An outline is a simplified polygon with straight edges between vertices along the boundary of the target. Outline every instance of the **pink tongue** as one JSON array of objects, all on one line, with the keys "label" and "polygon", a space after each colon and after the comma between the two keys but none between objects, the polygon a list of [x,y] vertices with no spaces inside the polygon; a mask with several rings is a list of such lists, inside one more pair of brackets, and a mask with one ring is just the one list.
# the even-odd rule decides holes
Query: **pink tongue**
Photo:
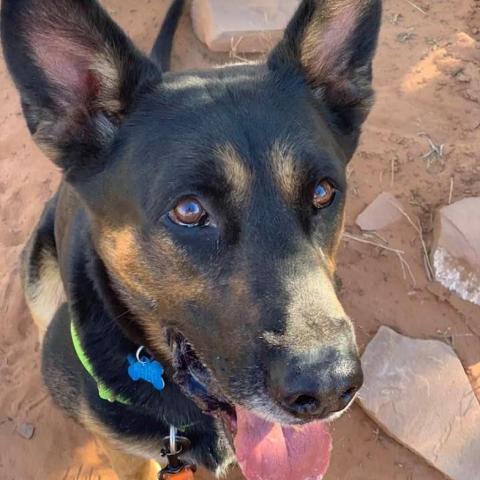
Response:
[{"label": "pink tongue", "polygon": [[324,424],[320,422],[313,423],[302,426],[284,426],[261,419],[243,408],[236,406],[238,428],[234,443],[238,462],[247,480],[321,480],[328,468],[332,446],[331,438]]}]

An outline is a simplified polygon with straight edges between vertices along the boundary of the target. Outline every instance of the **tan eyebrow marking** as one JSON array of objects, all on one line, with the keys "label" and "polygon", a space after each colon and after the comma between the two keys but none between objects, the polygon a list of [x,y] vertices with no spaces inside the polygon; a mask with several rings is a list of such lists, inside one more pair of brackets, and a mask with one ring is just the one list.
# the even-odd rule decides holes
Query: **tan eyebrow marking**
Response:
[{"label": "tan eyebrow marking", "polygon": [[222,162],[222,166],[226,181],[240,200],[245,200],[249,194],[252,181],[252,174],[239,153],[231,144],[227,143],[216,148],[216,155]]},{"label": "tan eyebrow marking", "polygon": [[295,158],[292,149],[284,142],[276,141],[271,148],[269,156],[272,169],[272,174],[277,184],[284,199],[289,202],[294,202],[297,198],[299,188],[298,179],[298,171]]}]

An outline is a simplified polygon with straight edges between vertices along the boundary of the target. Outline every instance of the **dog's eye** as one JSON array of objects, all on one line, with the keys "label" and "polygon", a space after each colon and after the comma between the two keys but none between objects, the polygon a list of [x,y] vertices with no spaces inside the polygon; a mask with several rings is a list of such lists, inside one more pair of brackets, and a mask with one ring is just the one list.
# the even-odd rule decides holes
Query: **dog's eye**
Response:
[{"label": "dog's eye", "polygon": [[169,218],[175,223],[182,226],[191,227],[204,226],[208,224],[208,214],[199,201],[193,197],[186,197],[179,201],[175,208],[169,212]]},{"label": "dog's eye", "polygon": [[313,204],[315,208],[320,209],[328,207],[333,201],[336,192],[335,188],[329,180],[325,179],[318,183],[315,187],[314,192]]}]

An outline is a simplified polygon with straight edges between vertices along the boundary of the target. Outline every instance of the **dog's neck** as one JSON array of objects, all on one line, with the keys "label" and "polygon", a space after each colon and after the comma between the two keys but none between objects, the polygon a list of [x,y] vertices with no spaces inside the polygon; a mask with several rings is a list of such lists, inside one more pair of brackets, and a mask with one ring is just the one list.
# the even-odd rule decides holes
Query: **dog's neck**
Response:
[{"label": "dog's neck", "polygon": [[102,264],[90,241],[82,237],[81,242],[87,248],[77,249],[67,276],[70,316],[77,326],[83,349],[88,357],[99,380],[115,394],[127,399],[129,406],[125,407],[117,403],[111,404],[94,393],[95,381],[84,371],[86,384],[92,389],[92,395],[87,397],[95,404],[89,406],[94,410],[111,410],[115,416],[121,415],[120,421],[130,422],[134,416],[139,421],[158,426],[159,435],[168,435],[170,425],[176,426],[192,443],[192,449],[188,456],[190,460],[214,470],[225,466],[232,462],[232,453],[225,435],[213,417],[203,414],[193,401],[189,399],[173,381],[173,368],[169,362],[165,361],[165,388],[159,391],[147,382],[135,382],[128,376],[128,356],[135,353],[142,340],[141,333],[138,337],[130,335],[124,321],[121,326],[117,319],[123,308],[113,289],[104,290],[108,285],[106,272],[101,272]]},{"label": "dog's neck", "polygon": [[[84,350],[91,361],[97,374],[104,383],[116,393],[126,396],[133,404],[152,411],[156,416],[161,415],[166,424],[183,425],[198,422],[211,422],[210,418],[204,415],[190,399],[186,397],[177,385],[172,381],[173,371],[171,364],[167,359],[159,359],[165,368],[165,390],[157,391],[149,384],[142,382],[135,383],[128,375],[128,356],[134,354],[140,345],[144,344],[143,334],[133,323],[127,308],[109,285],[108,276],[98,255],[93,248],[92,244],[88,241],[88,247],[78,253],[78,257],[74,261],[73,276],[69,292],[74,320],[78,326]],[[76,299],[85,299],[89,302],[77,302]]]}]

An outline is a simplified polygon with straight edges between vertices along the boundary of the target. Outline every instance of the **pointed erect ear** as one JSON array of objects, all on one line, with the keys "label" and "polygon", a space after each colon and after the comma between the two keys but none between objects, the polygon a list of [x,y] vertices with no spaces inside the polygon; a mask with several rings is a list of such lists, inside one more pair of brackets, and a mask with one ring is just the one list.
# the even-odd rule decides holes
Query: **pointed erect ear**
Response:
[{"label": "pointed erect ear", "polygon": [[372,105],[373,93],[371,85],[372,77],[372,61],[376,47],[381,18],[381,0],[303,0],[297,12],[287,28],[283,39],[274,50],[269,59],[270,69],[300,70],[307,80],[318,100],[326,104],[331,114],[334,127],[355,145],[358,139],[360,128]]},{"label": "pointed erect ear", "polygon": [[93,164],[100,161],[113,138],[119,124],[132,107],[139,93],[158,80],[160,75],[156,67],[135,49],[126,36],[94,0],[2,0],[1,31],[4,54],[11,74],[21,95],[22,105],[28,126],[36,141],[51,158],[69,174],[79,174],[85,168],[98,168]]}]

